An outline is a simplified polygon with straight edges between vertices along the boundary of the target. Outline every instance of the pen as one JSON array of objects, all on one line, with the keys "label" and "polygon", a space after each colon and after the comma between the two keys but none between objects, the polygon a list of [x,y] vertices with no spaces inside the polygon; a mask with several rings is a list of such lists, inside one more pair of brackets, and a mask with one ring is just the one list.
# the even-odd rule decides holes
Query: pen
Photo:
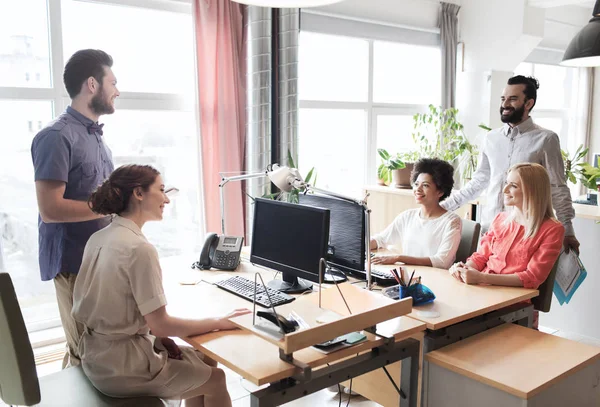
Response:
[{"label": "pen", "polygon": [[415,272],[415,271],[414,269],[409,280],[407,286],[410,286],[411,282]]},{"label": "pen", "polygon": [[403,270],[401,266],[399,271],[395,269],[396,272],[399,276],[400,281],[402,286],[406,287],[406,282],[403,276],[402,272]]},{"label": "pen", "polygon": [[402,284],[400,279],[397,274],[395,269],[391,269],[390,271],[392,274],[394,278],[398,283],[398,284]]}]

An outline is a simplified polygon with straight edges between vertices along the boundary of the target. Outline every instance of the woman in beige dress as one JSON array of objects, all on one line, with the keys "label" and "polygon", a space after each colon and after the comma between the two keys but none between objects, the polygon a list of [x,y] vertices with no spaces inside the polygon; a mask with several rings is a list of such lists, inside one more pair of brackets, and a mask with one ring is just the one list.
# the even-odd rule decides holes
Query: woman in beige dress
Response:
[{"label": "woman in beige dress", "polygon": [[111,224],[91,236],[85,248],[82,263],[74,290],[73,317],[85,327],[79,346],[83,369],[96,388],[107,395],[117,397],[140,396],[155,396],[167,399],[186,398],[186,406],[231,406],[231,400],[227,390],[224,372],[216,367],[216,363],[192,348],[177,346],[168,336],[185,337],[217,330],[228,330],[236,327],[227,319],[250,312],[237,309],[225,317],[187,320],[170,316],[165,310],[166,300],[162,285],[162,275],[157,251],[146,239],[141,230],[146,221],[162,219],[164,205],[169,203],[159,171],[149,166],[129,165],[118,168],[90,197],[89,204],[93,211],[99,214],[116,214]]}]

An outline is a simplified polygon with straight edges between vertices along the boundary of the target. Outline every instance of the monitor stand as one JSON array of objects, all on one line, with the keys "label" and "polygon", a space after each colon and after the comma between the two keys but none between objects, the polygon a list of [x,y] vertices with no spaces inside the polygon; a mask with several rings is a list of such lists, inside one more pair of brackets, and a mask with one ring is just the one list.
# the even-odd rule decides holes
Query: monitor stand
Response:
[{"label": "monitor stand", "polygon": [[346,281],[347,279],[346,275],[339,269],[328,264],[325,272],[324,275],[323,283],[329,284],[340,283]]},{"label": "monitor stand", "polygon": [[287,276],[285,272],[282,272],[282,280],[272,280],[267,283],[268,287],[282,292],[290,294],[297,293],[301,293],[305,291],[312,290],[313,284],[310,282],[303,279],[300,279],[294,276]]}]

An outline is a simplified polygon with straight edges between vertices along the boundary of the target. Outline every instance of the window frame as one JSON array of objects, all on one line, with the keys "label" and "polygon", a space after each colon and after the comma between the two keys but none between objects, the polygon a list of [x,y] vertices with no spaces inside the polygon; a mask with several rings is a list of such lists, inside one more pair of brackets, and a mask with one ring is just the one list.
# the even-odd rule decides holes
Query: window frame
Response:
[{"label": "window frame", "polygon": [[[70,104],[70,99],[63,84],[62,75],[66,58],[63,50],[62,9],[63,1],[69,0],[46,0],[48,28],[48,42],[50,61],[50,78],[51,82],[49,87],[0,87],[0,100],[31,101],[51,101],[53,106],[52,117],[58,117]],[[117,110],[178,111],[193,112],[197,123],[199,122],[198,113],[194,102],[198,99],[195,91],[193,99],[180,94],[168,93],[120,92],[120,96],[117,100]],[[87,1],[100,4],[151,9],[192,15],[192,4],[190,0],[87,0]],[[63,341],[65,337],[53,338],[48,338],[43,331],[61,326],[60,317],[31,323],[25,321],[29,333],[44,338],[31,344],[35,347]],[[200,218],[200,225],[204,224],[202,212]],[[199,195],[200,203],[202,199],[201,189]],[[198,158],[200,161],[201,155],[198,150]],[[198,167],[199,176],[202,172]],[[36,123],[32,123],[34,129]]]},{"label": "window frame", "polygon": [[[360,30],[355,35],[351,36],[345,34],[336,34],[327,30],[321,30],[317,28],[313,28],[309,30],[300,31],[326,35],[335,35],[362,39],[368,42],[368,97],[366,102],[348,102],[328,101],[299,99],[299,108],[322,109],[353,109],[366,111],[367,115],[367,133],[365,138],[364,147],[366,152],[363,185],[377,184],[377,117],[381,115],[413,115],[417,113],[425,113],[428,109],[428,105],[416,104],[384,103],[378,102],[374,102],[374,47],[375,41],[396,42],[400,43],[401,41],[389,39],[369,38],[362,36]],[[412,45],[427,46],[431,47],[432,45],[428,43],[409,43]]]}]

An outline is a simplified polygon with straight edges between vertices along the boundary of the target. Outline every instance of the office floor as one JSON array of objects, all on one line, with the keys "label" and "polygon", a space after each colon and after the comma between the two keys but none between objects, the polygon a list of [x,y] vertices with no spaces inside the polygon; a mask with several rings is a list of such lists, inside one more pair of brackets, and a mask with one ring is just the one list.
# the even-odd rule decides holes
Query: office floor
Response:
[{"label": "office floor", "polygon": [[[244,380],[236,373],[225,367],[221,366],[225,371],[227,379],[227,386],[233,401],[233,407],[250,407],[250,399],[249,392],[258,389],[253,384]],[[321,391],[285,405],[289,407],[312,407],[316,406],[323,407],[333,407],[339,405],[339,395],[326,390]],[[56,372],[61,369],[62,361],[56,361],[43,364],[37,366],[38,376],[42,376]],[[351,396],[349,406],[352,407],[378,407],[381,406],[360,396]],[[342,407],[348,402],[348,395],[342,394]],[[7,406],[0,400],[0,407]]]},{"label": "office floor", "polygon": [[[250,407],[250,392],[258,389],[253,384],[243,379],[237,374],[229,369],[224,368],[227,378],[227,386],[233,401],[233,407]],[[321,391],[285,405],[291,407],[311,407],[315,406],[324,407],[333,407],[339,405],[339,395],[327,390]],[[585,337],[565,331],[559,331],[544,327],[540,327],[540,331],[559,336],[572,340],[600,347],[600,340],[593,338]],[[43,376],[60,370],[61,366],[61,361],[48,362],[37,366],[38,376]],[[378,407],[379,405],[360,396],[351,396],[349,406],[356,407]],[[345,406],[348,401],[348,395],[342,394],[342,406]],[[0,407],[6,406],[1,400]]]}]

